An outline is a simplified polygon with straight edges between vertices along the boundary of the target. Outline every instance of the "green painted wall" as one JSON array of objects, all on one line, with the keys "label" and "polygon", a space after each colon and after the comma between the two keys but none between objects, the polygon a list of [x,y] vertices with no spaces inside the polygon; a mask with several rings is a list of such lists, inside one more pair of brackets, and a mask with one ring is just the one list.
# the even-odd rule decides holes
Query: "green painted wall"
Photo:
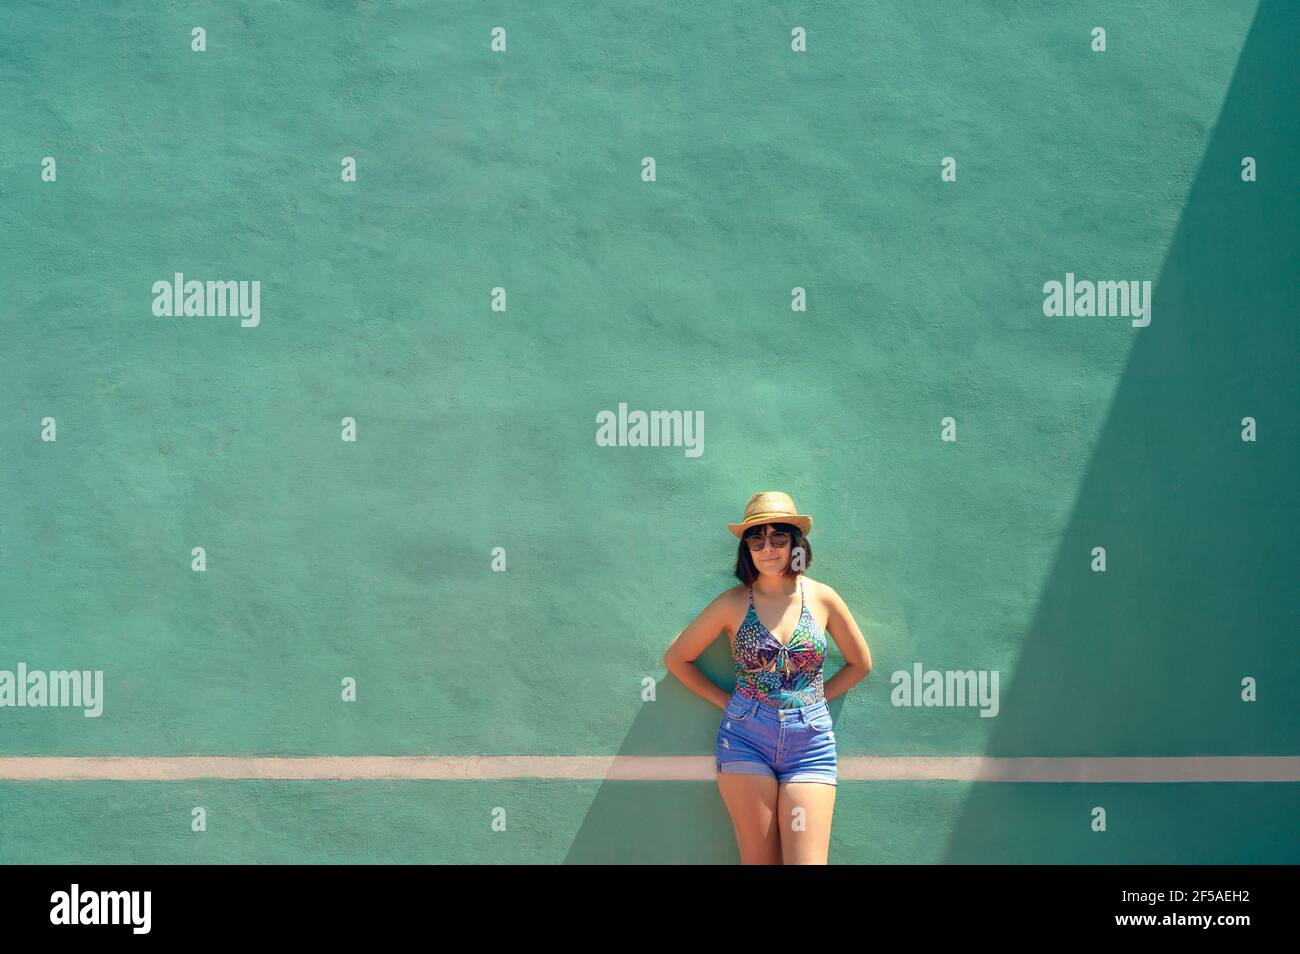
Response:
[{"label": "green painted wall", "polygon": [[[815,518],[813,575],[841,592],[869,640],[876,671],[833,706],[841,755],[1297,755],[1296,458],[1297,6],[1281,2],[924,3],[864,4],[294,3],[0,7],[0,268],[5,347],[0,392],[0,668],[104,669],[106,711],[0,708],[0,755],[363,754],[711,754],[719,712],[669,678],[643,703],[642,679],[663,677],[663,649],[730,579],[735,541],[725,529],[755,490],[785,489]],[[734,861],[731,828],[713,783],[0,783],[0,861]],[[841,783],[831,861],[1296,862],[1300,785],[973,785]],[[893,707],[889,676],[914,665],[1001,671],[1001,713]],[[1088,280],[1150,279],[1153,321],[1044,317],[1042,285],[1071,271]],[[178,272],[202,280],[261,280],[261,320],[154,317],[152,285]],[[704,412],[704,450],[597,447],[595,414],[628,407]],[[519,820],[509,836],[489,837],[487,812],[502,804]],[[700,662],[725,685],[730,664],[722,638]],[[1108,805],[1108,834],[1087,831],[1091,805]],[[189,832],[191,805],[209,805],[209,833]],[[358,702],[339,702],[341,677],[358,679]],[[341,157],[357,158],[358,182],[340,182]],[[1259,679],[1258,702],[1240,701],[1242,677]],[[808,29],[808,53],[789,50],[794,25]],[[506,54],[488,49],[493,26],[508,29]],[[1108,548],[1108,573],[1089,570],[1095,545]],[[808,312],[790,311],[792,287],[808,289]],[[1258,182],[1240,181],[1244,155],[1258,159]],[[190,51],[191,27],[207,28],[207,52]],[[191,547],[206,547],[208,571],[190,571]],[[942,157],[958,159],[958,181],[940,181]],[[1241,442],[1242,417],[1258,420],[1259,441]],[[508,572],[491,572],[491,548],[507,549]],[[958,442],[938,440],[945,416],[957,419]],[[340,441],[342,417],[357,419],[358,441]],[[42,157],[57,158],[57,182],[41,181]],[[492,287],[507,288],[508,311],[490,309]],[[641,157],[656,158],[657,182],[641,181]],[[1089,48],[1095,25],[1107,28],[1107,52]],[[39,439],[45,416],[57,419],[57,442]]]}]

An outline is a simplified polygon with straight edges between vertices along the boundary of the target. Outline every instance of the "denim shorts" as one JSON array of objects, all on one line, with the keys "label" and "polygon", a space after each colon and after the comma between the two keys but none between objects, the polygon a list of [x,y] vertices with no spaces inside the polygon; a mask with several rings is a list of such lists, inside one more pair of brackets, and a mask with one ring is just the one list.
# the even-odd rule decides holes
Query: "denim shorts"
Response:
[{"label": "denim shorts", "polygon": [[837,753],[831,715],[825,699],[805,707],[783,709],[743,695],[733,694],[724,711],[716,742],[715,757],[717,771],[774,776],[778,782],[807,781],[837,784]]}]

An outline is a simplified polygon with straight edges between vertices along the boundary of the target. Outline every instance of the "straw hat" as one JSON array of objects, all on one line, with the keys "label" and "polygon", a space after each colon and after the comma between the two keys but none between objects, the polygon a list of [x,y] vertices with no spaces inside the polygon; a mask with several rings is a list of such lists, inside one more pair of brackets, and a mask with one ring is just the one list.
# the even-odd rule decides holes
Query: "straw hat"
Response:
[{"label": "straw hat", "polygon": [[757,493],[750,498],[740,523],[726,525],[736,537],[741,538],[748,528],[757,524],[780,522],[792,524],[800,528],[805,535],[810,533],[813,521],[811,516],[799,514],[792,498],[787,493],[776,491]]}]

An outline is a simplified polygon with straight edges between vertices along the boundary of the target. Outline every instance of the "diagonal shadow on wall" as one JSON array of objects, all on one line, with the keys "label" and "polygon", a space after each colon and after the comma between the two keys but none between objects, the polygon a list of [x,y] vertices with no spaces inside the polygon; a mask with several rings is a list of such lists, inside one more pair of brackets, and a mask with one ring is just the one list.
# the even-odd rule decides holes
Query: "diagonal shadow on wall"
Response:
[{"label": "diagonal shadow on wall", "polygon": [[[1096,323],[1096,334],[1133,334],[1132,349],[1013,675],[1003,673],[1001,701],[985,753],[992,756],[1143,756],[1296,754],[1300,715],[1291,701],[1300,670],[1293,640],[1300,627],[1293,593],[1297,552],[1295,475],[1297,380],[1295,167],[1300,151],[1295,120],[1296,78],[1292,45],[1300,20],[1295,6],[1262,0],[1159,276],[1079,274],[1092,279],[1152,278],[1152,325],[1133,329],[1126,319],[1048,318]],[[951,828],[944,862],[1164,862],[1300,860],[1287,814],[1300,809],[1300,785],[1022,784],[973,784]],[[570,863],[734,863],[735,839],[714,782],[704,782],[606,782],[600,785],[565,860]],[[673,680],[663,681],[655,719],[636,718],[619,754],[656,754],[671,737],[677,751],[711,754],[717,712]],[[942,812],[959,782],[874,783],[911,786],[904,824],[946,824]],[[730,684],[726,641],[720,638],[698,662],[721,686]],[[853,783],[842,791],[837,817],[873,801],[872,785]],[[886,845],[858,845],[856,856],[906,861],[907,838]],[[1090,832],[1091,808],[1100,804],[1109,811],[1109,838]],[[1259,681],[1259,702],[1241,702],[1241,680],[1250,675]],[[1258,182],[1241,181],[1242,157],[1258,160]],[[1107,572],[1092,572],[1092,549],[1106,547]],[[1257,421],[1259,441],[1240,440],[1244,417]],[[718,590],[704,587],[695,596],[701,605]]]},{"label": "diagonal shadow on wall", "polygon": [[[1295,755],[1300,749],[1300,708],[1293,703],[1300,675],[1295,569],[1300,563],[1297,529],[1296,459],[1300,314],[1297,310],[1297,97],[1295,39],[1300,33],[1300,7],[1262,0],[1154,291],[1151,326],[1124,330],[1136,338],[1010,685],[1004,675],[1002,704],[986,750],[992,756]],[[1300,848],[1284,814],[1296,810],[1299,786],[1182,784],[1029,786],[973,784],[947,847],[945,862],[1241,862],[1300,860]],[[1089,830],[1094,805],[1108,809],[1108,834]],[[1242,182],[1242,159],[1250,155],[1258,162],[1258,182]],[[1242,701],[1242,679],[1258,680],[1258,702]],[[1091,571],[1093,547],[1106,549],[1106,573]],[[1257,421],[1258,442],[1240,438],[1246,416]],[[1097,334],[1114,333],[1109,318],[1047,319],[1098,322]]]}]

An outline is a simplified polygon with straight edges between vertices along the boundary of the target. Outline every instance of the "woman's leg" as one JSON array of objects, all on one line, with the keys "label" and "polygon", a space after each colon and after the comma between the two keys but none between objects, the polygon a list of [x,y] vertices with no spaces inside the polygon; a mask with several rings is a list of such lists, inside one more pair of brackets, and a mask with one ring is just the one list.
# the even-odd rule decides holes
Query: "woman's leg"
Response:
[{"label": "woman's leg", "polygon": [[836,792],[836,785],[817,782],[794,781],[779,784],[778,808],[780,827],[780,845],[783,864],[827,864],[833,811]]},{"label": "woman's leg", "polygon": [[732,820],[742,864],[782,864],[781,843],[776,821],[778,794],[778,783],[772,774],[750,774],[723,771],[716,774],[721,794]]}]

